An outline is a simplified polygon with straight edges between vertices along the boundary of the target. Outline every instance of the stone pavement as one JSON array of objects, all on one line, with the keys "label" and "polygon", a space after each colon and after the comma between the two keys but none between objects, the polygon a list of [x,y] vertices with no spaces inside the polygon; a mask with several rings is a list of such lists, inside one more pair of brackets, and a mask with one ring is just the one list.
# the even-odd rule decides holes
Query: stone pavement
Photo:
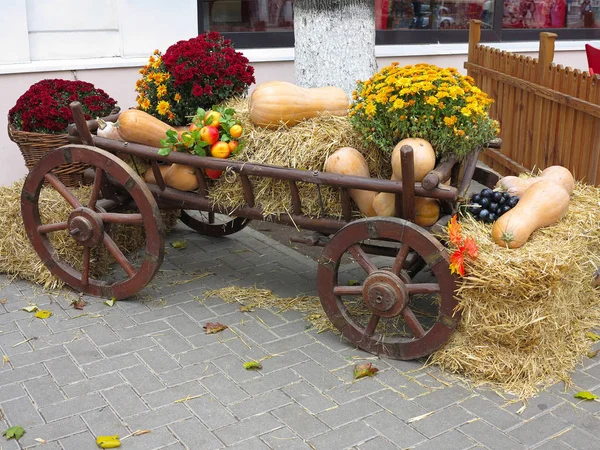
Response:
[{"label": "stone pavement", "polygon": [[[86,298],[89,303],[82,312],[69,306],[74,294],[53,296],[26,282],[1,280],[0,305],[0,353],[6,357],[0,367],[0,431],[20,424],[27,432],[18,442],[0,437],[0,449],[81,450],[96,449],[96,435],[128,435],[137,430],[152,430],[147,434],[129,437],[122,442],[122,449],[215,449],[221,448],[268,449],[454,449],[598,449],[600,436],[600,402],[577,403],[572,389],[565,393],[559,384],[531,399],[525,409],[521,403],[507,403],[510,395],[483,388],[472,388],[462,380],[419,362],[380,360],[356,349],[332,332],[315,333],[299,312],[262,310],[241,313],[237,306],[213,297],[202,301],[205,290],[234,285],[266,287],[281,296],[315,292],[315,262],[249,228],[227,238],[206,238],[179,226],[168,237],[168,241],[186,239],[189,247],[180,251],[170,249],[157,277],[139,299],[117,302],[112,308],[104,304],[104,299]],[[600,389],[600,363],[590,358],[573,376],[577,391]],[[380,371],[373,377],[352,382],[353,365],[361,361],[371,361]],[[31,301],[55,313],[48,320],[39,320],[21,309]],[[203,327],[208,321],[225,323],[231,328],[217,334],[205,335]],[[243,362],[268,356],[261,371],[245,371]],[[181,284],[176,282],[207,270],[215,274]]]}]

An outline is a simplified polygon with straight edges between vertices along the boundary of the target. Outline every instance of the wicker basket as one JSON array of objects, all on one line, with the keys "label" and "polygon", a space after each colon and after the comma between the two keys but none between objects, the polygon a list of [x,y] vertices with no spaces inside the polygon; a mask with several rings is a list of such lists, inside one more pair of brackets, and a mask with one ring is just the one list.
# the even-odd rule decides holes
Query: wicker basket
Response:
[{"label": "wicker basket", "polygon": [[[49,152],[55,149],[68,144],[67,134],[49,134],[21,131],[12,127],[9,119],[8,124],[8,134],[10,139],[17,144],[23,156],[26,166],[30,172],[39,160]],[[84,171],[90,166],[80,163],[68,163],[60,166],[52,171],[67,187],[77,187],[81,185],[90,184],[84,180]],[[112,115],[118,113],[120,109],[117,107],[113,110]]]}]

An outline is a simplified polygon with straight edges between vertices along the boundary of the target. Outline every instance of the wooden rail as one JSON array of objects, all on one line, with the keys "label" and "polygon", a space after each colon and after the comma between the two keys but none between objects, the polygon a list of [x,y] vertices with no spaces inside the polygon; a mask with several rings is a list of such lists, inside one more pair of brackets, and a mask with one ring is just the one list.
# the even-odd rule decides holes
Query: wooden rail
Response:
[{"label": "wooden rail", "polygon": [[600,78],[597,74],[592,76],[588,73],[553,63],[556,33],[541,32],[538,58],[527,57],[496,49],[480,44],[481,22],[473,19],[470,23],[468,60],[465,64],[468,74],[474,78],[477,86],[495,100],[489,114],[499,121],[501,126],[502,150],[486,149],[481,160],[502,174],[514,174],[533,169],[541,169],[553,165],[562,165],[571,170],[576,179],[596,185],[600,183]]}]

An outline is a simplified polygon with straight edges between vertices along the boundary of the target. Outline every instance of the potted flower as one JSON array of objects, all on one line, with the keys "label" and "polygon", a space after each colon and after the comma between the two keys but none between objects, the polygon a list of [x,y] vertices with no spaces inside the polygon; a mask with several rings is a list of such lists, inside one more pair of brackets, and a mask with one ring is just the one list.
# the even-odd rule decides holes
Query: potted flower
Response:
[{"label": "potted flower", "polygon": [[[26,165],[30,171],[46,153],[68,143],[66,132],[68,125],[74,121],[69,106],[72,101],[80,101],[86,119],[107,116],[112,113],[117,112],[116,101],[102,90],[87,82],[58,79],[44,79],[32,85],[17,101],[13,108],[9,109],[8,120],[8,129],[9,137],[18,145],[25,160]],[[56,173],[60,180],[70,186],[78,186],[82,181],[83,168],[69,166],[58,169]]]}]

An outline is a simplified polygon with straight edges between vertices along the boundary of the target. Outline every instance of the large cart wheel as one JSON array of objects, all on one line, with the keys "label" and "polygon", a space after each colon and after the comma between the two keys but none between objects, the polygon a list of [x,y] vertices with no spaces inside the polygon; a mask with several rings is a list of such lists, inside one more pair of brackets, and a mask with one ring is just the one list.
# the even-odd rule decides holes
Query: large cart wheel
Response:
[{"label": "large cart wheel", "polygon": [[219,237],[233,234],[243,229],[250,223],[251,219],[239,217],[232,218],[226,215],[216,214],[212,212],[191,211],[183,210],[181,212],[180,219],[185,225],[199,233],[208,236],[215,237]]},{"label": "large cart wheel", "polygon": [[[81,145],[68,145],[52,151],[40,160],[28,175],[24,183],[21,198],[21,206],[24,225],[33,247],[50,272],[68,285],[81,292],[100,297],[123,299],[134,295],[150,282],[160,267],[164,254],[164,231],[159,209],[152,195],[141,178],[126,164],[116,156],[98,148]],[[65,186],[51,171],[62,164],[78,162],[91,166],[96,172],[90,195],[86,200],[78,198],[76,191]],[[142,226],[145,232],[145,253],[139,262],[130,261],[107,231],[113,225],[120,224],[124,226]],[[71,212],[64,221],[53,223],[42,223],[38,199],[45,180],[70,204]],[[107,180],[129,194],[138,212],[132,213],[107,212],[98,205],[101,192],[107,184]],[[62,233],[75,240],[82,247],[81,270],[60,258],[51,238],[54,233]],[[93,268],[94,260],[93,251],[103,245],[122,269],[115,271],[110,280],[95,279]]]},{"label": "large cart wheel", "polygon": [[[371,353],[395,359],[410,360],[428,355],[442,346],[449,338],[457,324],[459,316],[455,309],[457,302],[454,297],[455,280],[449,269],[449,258],[443,245],[425,230],[410,222],[397,218],[363,219],[351,222],[334,235],[324,249],[318,265],[318,291],[324,310],[335,327],[351,342],[359,348]],[[372,257],[366,254],[361,245],[378,241],[388,246],[392,245],[399,250],[394,258]],[[414,266],[415,256],[426,264],[425,269],[411,280],[406,269],[410,261]],[[344,268],[357,266],[351,276],[363,278],[343,282],[344,275],[340,271],[340,262],[351,261]]]}]

